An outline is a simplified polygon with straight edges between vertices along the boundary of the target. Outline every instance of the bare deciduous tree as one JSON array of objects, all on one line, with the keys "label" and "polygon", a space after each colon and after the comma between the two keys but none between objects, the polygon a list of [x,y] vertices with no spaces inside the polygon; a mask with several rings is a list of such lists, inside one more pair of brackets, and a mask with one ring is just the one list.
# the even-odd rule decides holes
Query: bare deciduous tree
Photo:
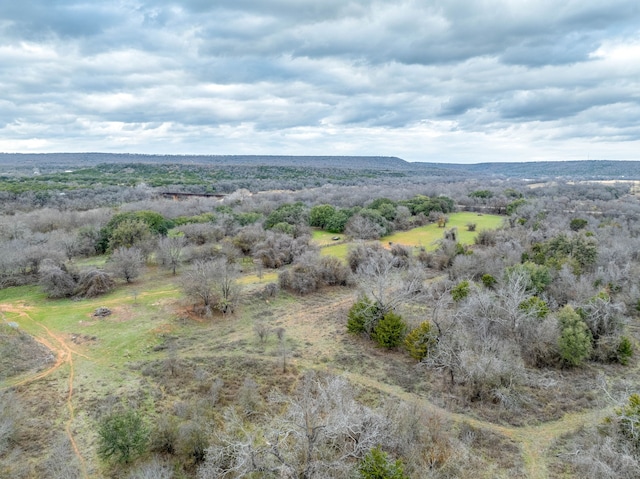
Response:
[{"label": "bare deciduous tree", "polygon": [[158,242],[158,259],[163,266],[171,270],[173,275],[176,275],[176,270],[180,263],[186,242],[184,236],[169,236],[161,238]]},{"label": "bare deciduous tree", "polygon": [[231,264],[223,258],[211,261],[196,261],[190,269],[184,273],[182,280],[183,290],[187,296],[201,305],[205,315],[210,315],[215,308],[224,314],[233,313],[239,301],[240,287],[236,280],[240,271],[235,263]]},{"label": "bare deciduous tree", "polygon": [[108,266],[113,274],[124,279],[128,284],[139,276],[142,267],[144,263],[143,255],[140,249],[136,247],[124,248],[126,247],[118,247],[112,254],[109,261]]},{"label": "bare deciduous tree", "polygon": [[366,239],[368,240],[380,238],[385,232],[385,228],[369,218],[356,214],[350,218],[345,227],[345,234],[357,239]]},{"label": "bare deciduous tree", "polygon": [[77,287],[75,293],[79,296],[89,298],[95,297],[109,292],[114,286],[114,281],[108,273],[104,271],[95,269],[91,269],[81,273],[79,278]]},{"label": "bare deciduous tree", "polygon": [[357,273],[357,280],[364,295],[374,300],[380,310],[381,316],[396,309],[400,305],[412,300],[417,300],[419,296],[425,293],[424,285],[425,281],[424,271],[420,268],[398,269],[399,259],[388,253],[381,255],[375,255],[358,266]]},{"label": "bare deciduous tree", "polygon": [[158,457],[151,458],[151,460],[138,465],[131,471],[127,477],[127,479],[172,479],[174,476],[172,468],[162,462]]},{"label": "bare deciduous tree", "polygon": [[321,378],[311,372],[305,375],[295,396],[284,396],[275,392],[269,400],[273,410],[282,409],[282,414],[274,417],[265,427],[264,439],[257,438],[258,430],[245,428],[239,417],[229,410],[225,416],[226,434],[219,434],[215,444],[207,450],[207,458],[198,471],[198,479],[246,477],[252,473],[258,473],[266,477],[277,477],[310,479],[330,477],[347,479],[353,471],[354,460],[360,459],[373,447],[388,442],[390,424],[384,416],[358,403],[353,390],[344,379],[339,377]]},{"label": "bare deciduous tree", "polygon": [[54,443],[50,456],[44,463],[44,472],[48,478],[55,479],[80,479],[83,475],[82,467],[79,458],[75,453],[68,436],[64,433]]},{"label": "bare deciduous tree", "polygon": [[49,298],[62,298],[70,296],[73,294],[76,288],[76,282],[73,276],[58,266],[53,264],[41,269],[39,283],[42,289]]}]

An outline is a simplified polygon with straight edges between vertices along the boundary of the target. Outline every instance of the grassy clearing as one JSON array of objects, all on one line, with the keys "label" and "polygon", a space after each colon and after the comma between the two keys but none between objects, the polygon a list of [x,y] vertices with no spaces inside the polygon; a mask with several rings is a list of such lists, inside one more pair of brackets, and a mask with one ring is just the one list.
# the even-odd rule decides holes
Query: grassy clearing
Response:
[{"label": "grassy clearing", "polygon": [[[488,230],[495,229],[501,226],[505,219],[505,217],[501,216],[484,214],[480,214],[472,212],[461,212],[450,215],[447,228],[457,227],[461,243],[466,244],[472,244],[480,230]],[[476,223],[476,228],[475,232],[468,231],[466,225],[470,223]]]},{"label": "grassy clearing", "polygon": [[108,255],[101,255],[92,257],[75,259],[74,264],[79,267],[93,267],[100,268],[104,267],[108,259]]},{"label": "grassy clearing", "polygon": [[[312,240],[321,247],[323,247],[335,244],[338,241],[344,240],[344,234],[339,234],[331,233],[321,230],[317,229],[313,229],[312,234]],[[340,238],[340,240],[334,240],[335,237]]]},{"label": "grassy clearing", "polygon": [[321,255],[326,256],[334,256],[340,259],[344,260],[346,259],[349,246],[350,243],[342,243],[344,244],[333,245],[325,247],[321,249]]},{"label": "grassy clearing", "polygon": [[[503,216],[480,214],[469,212],[451,213],[446,229],[458,228],[459,240],[462,244],[473,244],[475,238],[480,230],[498,228],[504,220]],[[413,247],[423,247],[429,250],[433,250],[437,247],[436,242],[443,237],[444,229],[438,227],[435,223],[405,231],[401,231],[380,239],[382,244],[386,245],[390,242]],[[338,236],[343,239],[343,235],[337,235],[318,230],[313,230],[313,241],[321,247],[321,254],[327,256],[334,256],[344,260],[346,258],[349,246],[353,242],[342,242],[337,244],[331,238]],[[466,225],[470,223],[476,223],[476,228],[475,232],[468,231]]]},{"label": "grassy clearing", "polygon": [[[462,212],[449,214],[449,221],[445,229],[458,228],[459,242],[463,244],[471,244],[473,243],[478,231],[485,229],[495,229],[501,225],[505,217],[494,215],[480,215],[470,212]],[[391,242],[408,246],[417,246],[432,250],[436,248],[436,242],[443,237],[444,230],[434,223],[421,227],[415,228],[411,230],[394,233],[381,239],[385,244]],[[467,231],[467,223],[476,223],[476,232]]]},{"label": "grassy clearing", "polygon": [[260,277],[256,274],[251,274],[243,276],[237,281],[243,285],[254,285],[265,284],[278,281],[278,272],[266,272],[262,274],[262,277]]}]

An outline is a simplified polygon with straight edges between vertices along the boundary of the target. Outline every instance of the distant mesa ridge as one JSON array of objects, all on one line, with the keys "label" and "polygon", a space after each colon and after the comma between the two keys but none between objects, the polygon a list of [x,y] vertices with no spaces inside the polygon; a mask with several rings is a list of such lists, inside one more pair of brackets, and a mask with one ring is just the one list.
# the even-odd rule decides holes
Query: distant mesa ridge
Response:
[{"label": "distant mesa ridge", "polygon": [[0,153],[0,164],[6,163],[13,164],[17,161],[33,163],[33,166],[49,163],[67,164],[75,167],[92,165],[104,163],[162,163],[185,164],[217,165],[226,166],[240,165],[245,166],[277,166],[329,168],[384,169],[406,169],[411,163],[396,157],[374,156],[307,156],[269,155],[162,155],[110,153]]},{"label": "distant mesa ridge", "polygon": [[402,172],[422,176],[444,176],[455,175],[458,177],[471,176],[514,178],[538,180],[544,179],[565,178],[624,180],[640,180],[640,161],[599,160],[489,163],[463,164],[427,162],[408,162],[398,157],[382,156],[351,156],[255,155],[162,155],[90,152],[92,153],[0,153],[0,166],[10,166],[19,165],[23,168],[54,167],[60,169],[89,167],[101,164],[147,163],[222,166],[321,168],[335,168],[359,170],[378,170]]}]

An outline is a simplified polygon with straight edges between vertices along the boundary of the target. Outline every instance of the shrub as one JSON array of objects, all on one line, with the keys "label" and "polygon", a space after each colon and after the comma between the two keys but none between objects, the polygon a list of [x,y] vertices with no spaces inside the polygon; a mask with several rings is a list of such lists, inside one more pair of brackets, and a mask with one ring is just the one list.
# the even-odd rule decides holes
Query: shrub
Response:
[{"label": "shrub", "polygon": [[150,446],[153,451],[164,454],[175,454],[176,450],[176,446],[178,439],[178,425],[175,416],[161,415],[156,422],[150,438]]},{"label": "shrub", "polygon": [[575,218],[570,221],[570,222],[569,226],[572,231],[578,231],[584,228],[588,225],[588,221],[584,219],[580,218]]},{"label": "shrub", "polygon": [[406,332],[406,324],[400,315],[398,315],[392,312],[387,312],[378,322],[372,332],[372,338],[378,345],[388,349],[394,348],[400,345],[402,342]]},{"label": "shrub", "polygon": [[150,461],[136,466],[127,477],[127,479],[171,479],[174,477],[172,468],[169,465],[165,464],[157,458],[155,458]]},{"label": "shrub", "polygon": [[189,420],[180,425],[177,432],[176,451],[185,461],[190,462],[194,464],[198,464],[204,461],[206,450],[209,444],[204,425],[200,422]]},{"label": "shrub", "polygon": [[91,269],[82,273],[79,279],[75,294],[87,298],[92,298],[109,292],[114,286],[114,282],[110,275],[104,271],[95,269]]},{"label": "shrub", "polygon": [[628,402],[624,407],[616,409],[615,413],[616,413],[618,421],[618,425],[621,436],[625,438],[632,446],[637,451],[640,447],[640,395],[636,393],[630,396]]},{"label": "shrub", "polygon": [[144,453],[147,447],[149,437],[149,433],[147,428],[138,412],[132,409],[113,413],[105,417],[100,423],[98,433],[99,438],[98,455],[103,459],[108,460],[113,458],[120,463],[128,463],[136,457]]},{"label": "shrub", "polygon": [[490,274],[484,274],[481,279],[482,282],[484,286],[491,289],[492,288],[497,284],[497,279],[496,281],[495,277]]},{"label": "shrub", "polygon": [[317,290],[319,286],[317,272],[313,266],[308,264],[297,264],[288,269],[279,273],[279,283],[280,287],[303,295]]},{"label": "shrub", "polygon": [[381,317],[381,310],[379,305],[371,300],[366,296],[362,296],[350,309],[348,315],[347,330],[352,333],[363,333],[370,334]]},{"label": "shrub", "polygon": [[358,468],[359,478],[364,479],[409,479],[404,473],[404,468],[401,460],[392,461],[388,457],[378,446],[369,451],[360,463]]},{"label": "shrub", "polygon": [[589,327],[594,338],[597,341],[603,336],[611,335],[618,336],[621,332],[624,326],[624,319],[623,315],[624,309],[624,305],[611,301],[610,295],[603,291],[592,297],[581,307],[577,309],[577,312]]},{"label": "shrub", "polygon": [[496,236],[497,236],[495,231],[487,230],[480,230],[474,240],[474,244],[485,246],[496,246]]},{"label": "shrub", "polygon": [[40,274],[39,283],[44,293],[50,298],[54,299],[68,297],[72,295],[76,287],[76,282],[73,276],[63,269],[57,266],[51,266],[41,270]]},{"label": "shrub", "polygon": [[390,249],[390,251],[395,260],[394,264],[399,268],[404,268],[408,267],[411,261],[412,253],[411,249],[405,246],[398,244],[393,244]]},{"label": "shrub", "polygon": [[265,285],[262,291],[263,296],[268,298],[277,296],[277,295],[279,291],[279,287],[278,283],[273,282]]},{"label": "shrub", "polygon": [[416,328],[411,331],[406,337],[404,341],[404,345],[410,356],[419,361],[426,357],[429,353],[437,344],[437,338],[430,322],[428,321],[424,321]]},{"label": "shrub", "polygon": [[626,336],[621,336],[619,344],[617,350],[617,354],[615,360],[619,363],[623,365],[627,365],[629,363],[629,359],[633,356],[633,346],[631,340]]},{"label": "shrub", "polygon": [[245,416],[250,416],[257,413],[261,407],[262,401],[259,391],[259,385],[252,379],[246,377],[237,393],[237,402],[241,410]]},{"label": "shrub", "polygon": [[470,284],[468,280],[463,280],[454,287],[452,288],[451,293],[452,298],[455,302],[459,302],[468,297],[470,290]]},{"label": "shrub", "polygon": [[350,269],[341,261],[337,258],[332,256],[322,256],[319,260],[317,266],[320,279],[324,284],[331,286],[335,285],[346,286],[350,285],[352,281]]},{"label": "shrub", "polygon": [[279,283],[282,288],[301,294],[307,294],[314,291],[323,286],[333,286],[340,285],[345,286],[351,284],[351,272],[340,260],[334,257],[321,257],[315,252],[310,252],[299,258],[297,262],[292,267],[287,270],[282,271],[279,275]]},{"label": "shrub", "polygon": [[536,296],[531,296],[519,304],[518,309],[534,315],[538,318],[541,319],[545,318],[550,312],[548,305],[545,301]]},{"label": "shrub", "polygon": [[5,391],[0,391],[0,456],[7,450],[13,438],[17,431],[17,427],[22,418],[21,410],[19,408],[21,403],[16,398],[13,393]]},{"label": "shrub", "polygon": [[265,343],[271,331],[267,324],[261,321],[257,321],[254,325],[253,329],[261,344]]},{"label": "shrub", "polygon": [[629,358],[632,353],[632,345],[628,338],[623,339],[623,337],[616,335],[604,335],[595,340],[591,359],[597,361],[607,363],[615,363],[624,364],[628,363]]},{"label": "shrub", "polygon": [[360,266],[372,260],[373,258],[378,259],[384,258],[389,255],[388,251],[384,249],[380,243],[375,243],[367,244],[359,242],[348,249],[347,256],[347,262],[352,272],[356,272]]}]

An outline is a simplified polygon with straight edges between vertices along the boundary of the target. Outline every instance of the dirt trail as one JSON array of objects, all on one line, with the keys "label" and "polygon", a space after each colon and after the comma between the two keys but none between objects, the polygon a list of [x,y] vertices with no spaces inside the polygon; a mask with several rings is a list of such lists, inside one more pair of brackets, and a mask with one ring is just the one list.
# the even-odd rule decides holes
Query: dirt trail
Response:
[{"label": "dirt trail", "polygon": [[69,370],[67,382],[67,397],[65,402],[69,417],[65,425],[65,430],[75,454],[79,460],[83,478],[88,479],[86,463],[78,447],[73,434],[72,427],[75,417],[75,412],[73,404],[73,390],[75,372],[73,359],[74,355],[89,359],[87,356],[71,348],[62,336],[52,331],[43,324],[32,318],[28,313],[28,309],[25,305],[17,304],[1,304],[0,309],[0,314],[7,312],[15,314],[20,318],[37,326],[43,331],[43,335],[31,334],[34,339],[42,344],[52,351],[56,357],[54,365],[43,371],[20,377],[15,381],[9,381],[8,386],[13,387],[21,386],[44,378],[59,370],[63,365],[67,365]]},{"label": "dirt trail", "polygon": [[549,477],[546,456],[551,446],[563,435],[576,431],[585,425],[597,423],[601,421],[611,412],[610,408],[594,410],[578,413],[567,414],[558,420],[544,423],[534,426],[517,427],[513,426],[506,426],[483,420],[477,419],[463,414],[451,412],[438,406],[421,396],[408,392],[397,386],[390,385],[360,374],[348,372],[343,373],[352,383],[374,388],[409,402],[417,403],[457,423],[466,423],[474,427],[490,431],[506,437],[514,441],[520,446],[525,470],[529,479],[545,479]]},{"label": "dirt trail", "polygon": [[[492,432],[508,438],[520,447],[524,470],[529,479],[546,479],[550,477],[548,456],[549,450],[561,436],[579,430],[582,426],[598,423],[612,412],[611,408],[600,409],[568,414],[559,419],[533,426],[518,427],[499,424],[450,411],[438,406],[419,394],[408,392],[399,386],[388,384],[368,375],[350,371],[334,366],[334,372],[341,373],[354,384],[377,390],[411,403],[415,403],[427,408],[456,423],[466,423],[474,427]],[[286,311],[281,318],[291,335],[298,335],[298,340],[302,340],[309,332],[309,327],[316,329],[316,339],[318,334],[317,328],[323,317],[335,312],[336,308],[347,309],[353,300],[353,292],[336,292],[326,304],[316,305]],[[320,367],[311,355],[304,354],[302,357],[292,358],[292,363],[296,364],[302,369],[315,369]]]},{"label": "dirt trail", "polygon": [[[354,384],[374,389],[409,402],[419,404],[458,424],[466,423],[476,428],[493,432],[509,439],[520,447],[524,470],[529,479],[544,479],[550,477],[549,464],[549,449],[561,436],[574,431],[585,425],[597,423],[610,413],[611,409],[601,409],[564,415],[561,419],[534,426],[519,427],[507,426],[453,412],[438,406],[419,394],[408,392],[400,386],[389,384],[363,373],[353,372],[334,365],[332,371],[342,374]],[[299,308],[278,308],[276,316],[281,324],[286,327],[288,336],[305,345],[304,354],[289,360],[303,369],[319,369],[327,366],[318,363],[314,355],[325,349],[331,342],[335,344],[344,332],[336,326],[332,318],[338,310],[346,310],[353,301],[354,293],[349,290],[334,290],[329,297],[307,297]],[[69,366],[66,406],[69,414],[65,429],[81,465],[84,479],[88,479],[86,463],[75,441],[72,428],[75,416],[73,404],[74,388],[74,357],[90,358],[72,348],[61,334],[54,332],[30,316],[27,307],[18,303],[10,304],[0,304],[0,311],[15,314],[23,321],[36,325],[42,334],[32,334],[35,339],[43,344],[56,354],[56,362],[48,369],[16,379],[10,386],[23,385],[47,377],[65,365]],[[246,337],[245,333],[237,330],[230,337]],[[262,355],[243,352],[244,356],[253,356],[257,359],[263,359]],[[309,338],[314,338],[313,343],[304,342]]]}]

